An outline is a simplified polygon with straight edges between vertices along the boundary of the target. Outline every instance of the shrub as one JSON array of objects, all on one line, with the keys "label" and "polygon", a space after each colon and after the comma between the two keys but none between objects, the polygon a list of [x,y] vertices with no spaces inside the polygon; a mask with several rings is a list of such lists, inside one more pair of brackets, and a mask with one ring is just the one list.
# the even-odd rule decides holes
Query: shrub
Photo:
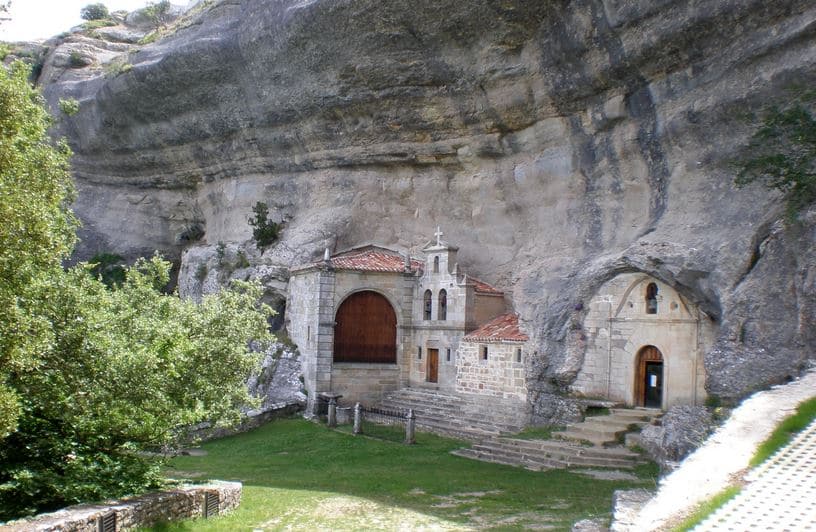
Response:
[{"label": "shrub", "polygon": [[240,269],[249,267],[250,263],[247,257],[245,252],[242,250],[238,250],[237,255],[236,268]]},{"label": "shrub", "polygon": [[108,9],[103,3],[95,3],[93,4],[88,4],[80,10],[80,15],[82,19],[90,21],[98,20],[108,18],[110,14]]},{"label": "shrub", "polygon": [[200,263],[197,268],[195,273],[195,277],[199,282],[203,282],[205,280],[208,273],[208,268],[206,263]]},{"label": "shrub", "polygon": [[784,106],[772,108],[765,112],[761,124],[745,148],[750,157],[736,162],[738,172],[734,182],[740,187],[758,181],[764,183],[766,187],[782,192],[786,203],[786,213],[789,220],[795,220],[800,211],[816,201],[816,117],[814,117],[814,102],[816,102],[816,90],[800,91]]},{"label": "shrub", "polygon": [[[117,23],[110,19],[100,19],[86,22],[82,24],[82,30],[93,30],[104,27],[115,26]],[[98,36],[94,38],[99,38]],[[99,35],[98,33],[95,35]]]},{"label": "shrub", "polygon": [[121,74],[128,72],[133,68],[132,64],[121,58],[118,58],[111,61],[105,65],[105,72],[108,77],[115,77]]},{"label": "shrub", "polygon": [[86,66],[88,63],[86,59],[79,52],[75,51],[71,51],[69,57],[69,64],[71,68],[80,68]]},{"label": "shrub", "polygon": [[279,224],[268,219],[268,207],[266,203],[262,202],[258,202],[252,207],[253,217],[249,219],[249,223],[253,228],[253,238],[258,248],[262,249],[267,247],[277,241],[279,234]]},{"label": "shrub", "polygon": [[59,99],[59,108],[64,114],[68,116],[72,116],[76,114],[79,110],[80,104],[76,99],[72,98],[68,98],[64,99]]}]

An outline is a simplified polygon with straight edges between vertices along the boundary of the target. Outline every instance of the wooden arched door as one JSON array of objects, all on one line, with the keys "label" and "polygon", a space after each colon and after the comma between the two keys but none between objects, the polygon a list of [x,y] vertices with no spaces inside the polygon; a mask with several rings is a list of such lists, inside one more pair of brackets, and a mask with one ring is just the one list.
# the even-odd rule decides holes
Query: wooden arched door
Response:
[{"label": "wooden arched door", "polygon": [[635,387],[635,405],[656,408],[662,408],[663,382],[664,378],[663,373],[663,357],[659,349],[654,346],[649,345],[640,349],[637,356],[636,364]]},{"label": "wooden arched door", "polygon": [[343,301],[337,312],[335,320],[333,361],[341,362],[396,363],[396,327],[397,323],[395,311],[387,299],[382,295],[372,291],[361,291],[353,294]]}]

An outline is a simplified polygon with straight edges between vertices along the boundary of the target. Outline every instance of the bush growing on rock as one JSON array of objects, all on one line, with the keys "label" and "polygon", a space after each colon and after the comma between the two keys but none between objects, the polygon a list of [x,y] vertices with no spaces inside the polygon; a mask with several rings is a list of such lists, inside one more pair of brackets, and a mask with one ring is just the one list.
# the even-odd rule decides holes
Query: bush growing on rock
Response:
[{"label": "bush growing on rock", "polygon": [[785,197],[788,220],[794,220],[800,211],[816,201],[816,116],[813,111],[816,100],[816,90],[808,90],[800,93],[784,106],[772,108],[766,112],[759,127],[752,137],[746,149],[750,157],[737,162],[738,173],[735,182],[739,187],[759,180],[769,188],[781,191]]},{"label": "bush growing on rock", "polygon": [[88,4],[80,10],[80,15],[83,20],[91,21],[104,19],[110,16],[108,8],[103,3],[96,3],[92,4]]}]

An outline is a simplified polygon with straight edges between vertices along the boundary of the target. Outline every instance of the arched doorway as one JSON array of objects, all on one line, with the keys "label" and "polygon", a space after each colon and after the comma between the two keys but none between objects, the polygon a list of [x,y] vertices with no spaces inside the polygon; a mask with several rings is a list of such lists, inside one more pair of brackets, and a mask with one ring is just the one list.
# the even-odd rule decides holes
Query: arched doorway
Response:
[{"label": "arched doorway", "polygon": [[659,349],[654,346],[649,345],[641,348],[638,353],[636,363],[635,388],[635,404],[638,406],[657,408],[662,408],[663,384],[663,356]]},{"label": "arched doorway", "polygon": [[396,363],[396,327],[397,323],[395,311],[387,299],[380,294],[372,291],[361,291],[353,294],[341,303],[335,318],[333,361],[339,362]]}]

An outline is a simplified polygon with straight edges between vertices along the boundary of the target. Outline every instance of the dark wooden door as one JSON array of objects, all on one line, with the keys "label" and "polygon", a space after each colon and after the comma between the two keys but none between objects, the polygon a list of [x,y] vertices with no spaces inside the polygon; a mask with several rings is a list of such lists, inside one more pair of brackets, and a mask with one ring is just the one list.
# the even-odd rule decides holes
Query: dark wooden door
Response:
[{"label": "dark wooden door", "polygon": [[427,382],[431,382],[435,383],[438,382],[439,351],[438,349],[428,349],[427,372]]},{"label": "dark wooden door", "polygon": [[334,344],[334,362],[344,362],[396,363],[396,314],[387,299],[380,294],[370,291],[364,291],[350,295],[340,306],[335,317]]},{"label": "dark wooden door", "polygon": [[637,358],[635,382],[635,405],[658,408],[662,407],[663,363],[662,353],[654,346],[645,346],[640,351]]},{"label": "dark wooden door", "polygon": [[644,403],[645,407],[660,408],[662,404],[662,392],[663,366],[663,362],[645,362]]}]

